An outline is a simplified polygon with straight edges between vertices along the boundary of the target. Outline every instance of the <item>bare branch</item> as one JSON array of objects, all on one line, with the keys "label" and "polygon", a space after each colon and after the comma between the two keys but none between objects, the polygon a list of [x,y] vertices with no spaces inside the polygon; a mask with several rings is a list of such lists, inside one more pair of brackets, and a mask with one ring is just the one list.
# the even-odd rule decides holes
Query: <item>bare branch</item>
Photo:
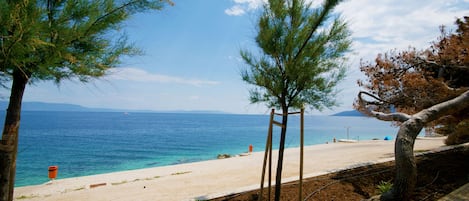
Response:
[{"label": "bare branch", "polygon": [[371,102],[367,101],[362,98],[362,94],[368,95],[369,96],[380,101],[385,102],[377,97],[367,92],[362,91],[358,93],[359,106],[360,112],[361,112],[369,116],[374,117],[380,120],[387,121],[396,121],[403,122],[411,118],[411,116],[407,114],[403,113],[395,112],[397,113],[389,113],[389,114],[372,110],[369,106],[370,105],[379,105],[379,102]]},{"label": "bare branch", "polygon": [[469,107],[469,90],[468,90],[463,93],[455,98],[435,105],[429,108],[423,110],[414,115],[415,117],[420,119],[423,123],[428,123],[437,119],[441,117],[453,113],[451,112],[460,111],[468,107]]},{"label": "bare branch", "polygon": [[371,109],[370,105],[377,105],[376,102],[370,102],[363,99],[362,95],[364,94],[372,97],[379,100],[377,97],[367,92],[360,91],[358,95],[359,107],[359,111],[369,116],[374,117],[380,120],[387,121],[397,121],[402,122],[406,121],[411,118],[419,119],[422,123],[426,124],[437,119],[441,117],[449,114],[455,111],[459,111],[469,107],[469,89],[463,93],[455,98],[435,105],[429,108],[423,110],[414,115],[410,115],[403,113],[395,112],[397,113],[389,113],[378,112]]}]

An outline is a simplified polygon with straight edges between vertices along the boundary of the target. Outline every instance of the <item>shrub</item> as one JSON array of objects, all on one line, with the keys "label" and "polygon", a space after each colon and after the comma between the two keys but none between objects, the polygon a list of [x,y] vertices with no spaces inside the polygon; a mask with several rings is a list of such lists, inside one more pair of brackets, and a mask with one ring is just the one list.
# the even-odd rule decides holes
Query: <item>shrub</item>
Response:
[{"label": "shrub", "polygon": [[378,190],[380,194],[382,194],[388,191],[392,188],[393,184],[391,182],[387,181],[381,181],[377,186],[377,190]]}]

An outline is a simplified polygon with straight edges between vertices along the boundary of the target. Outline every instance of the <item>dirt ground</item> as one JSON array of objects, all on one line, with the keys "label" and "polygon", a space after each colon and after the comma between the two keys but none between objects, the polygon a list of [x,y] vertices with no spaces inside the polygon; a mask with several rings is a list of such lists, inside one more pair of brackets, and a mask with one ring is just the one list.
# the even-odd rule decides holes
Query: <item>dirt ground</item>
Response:
[{"label": "dirt ground", "polygon": [[[393,182],[395,170],[393,161],[369,166],[362,167],[311,178],[305,180],[303,186],[303,194],[304,200],[336,201],[349,200],[363,200],[375,195],[379,194],[377,187],[381,182]],[[461,186],[469,182],[469,148],[460,148],[437,153],[428,154],[416,157],[418,172],[418,179],[415,191],[412,200],[427,201],[437,200],[447,194]],[[215,199],[212,201],[253,201],[258,199],[259,191],[257,190]],[[298,200],[298,183],[294,182],[282,185],[281,197],[281,201]],[[264,200],[267,200],[267,189],[264,189]],[[272,189],[271,199],[273,200],[274,194],[274,190]]]}]

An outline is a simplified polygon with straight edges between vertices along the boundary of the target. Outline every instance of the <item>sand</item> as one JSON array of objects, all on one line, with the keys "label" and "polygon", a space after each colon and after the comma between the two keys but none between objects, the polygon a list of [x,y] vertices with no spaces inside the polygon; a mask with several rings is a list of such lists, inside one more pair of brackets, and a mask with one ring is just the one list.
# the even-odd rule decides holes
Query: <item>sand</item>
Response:
[{"label": "sand", "polygon": [[[15,200],[26,200],[57,201],[62,200],[125,201],[163,200],[167,201],[174,200],[204,200],[233,193],[259,188],[264,152],[255,152],[246,156],[161,167],[119,172],[112,173],[56,180],[40,185],[21,187],[15,188]],[[355,143],[335,143],[309,146],[305,147],[305,155],[304,174],[306,178],[366,164],[371,164],[393,160],[394,142],[390,141],[378,140],[374,141],[362,141]],[[299,160],[299,148],[286,149],[283,172],[283,182],[298,180]],[[437,149],[443,146],[443,138],[421,138],[416,140],[415,147],[416,153],[419,152]],[[277,155],[274,150],[274,162]]]}]

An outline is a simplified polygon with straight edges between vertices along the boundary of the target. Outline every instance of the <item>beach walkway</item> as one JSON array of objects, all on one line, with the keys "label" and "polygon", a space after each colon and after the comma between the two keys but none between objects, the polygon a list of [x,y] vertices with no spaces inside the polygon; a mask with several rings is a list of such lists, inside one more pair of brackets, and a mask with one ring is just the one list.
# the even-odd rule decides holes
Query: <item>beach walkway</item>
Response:
[{"label": "beach walkway", "polygon": [[467,183],[444,197],[438,200],[439,201],[465,201],[469,200],[469,183]]},{"label": "beach walkway", "polygon": [[[15,188],[15,200],[48,201],[74,200],[117,201],[173,200],[177,201],[184,200],[203,200],[225,195],[259,188],[263,157],[264,152],[255,152],[250,155],[230,158],[169,166],[119,172],[57,180],[45,184]],[[361,141],[357,143],[340,143],[324,144],[305,147],[305,159],[304,170],[305,178],[319,175],[339,170],[366,164],[371,164],[393,160],[394,142],[390,141],[376,140],[378,141]],[[299,158],[299,148],[286,149],[284,159],[283,182],[298,180]],[[444,146],[442,138],[423,138],[416,141],[414,151],[421,152],[435,149]],[[274,150],[274,162],[277,156]]]}]

